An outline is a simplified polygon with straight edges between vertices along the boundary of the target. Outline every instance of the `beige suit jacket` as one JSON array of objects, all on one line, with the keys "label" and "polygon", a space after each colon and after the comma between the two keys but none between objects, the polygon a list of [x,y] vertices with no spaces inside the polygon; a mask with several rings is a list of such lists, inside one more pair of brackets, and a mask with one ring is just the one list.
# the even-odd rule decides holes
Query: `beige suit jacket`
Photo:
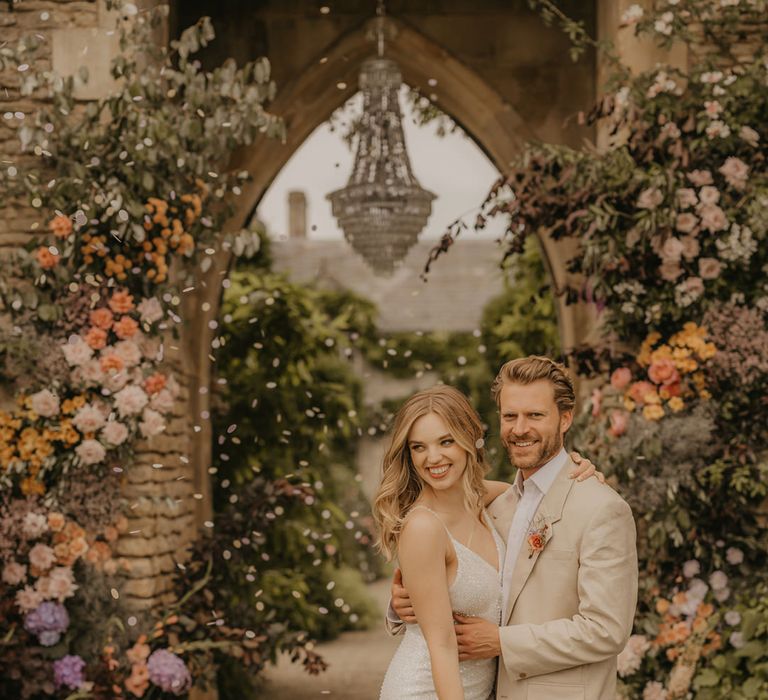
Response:
[{"label": "beige suit jacket", "polygon": [[[574,466],[570,460],[558,475],[539,506],[531,528],[547,525],[544,548],[531,554],[528,544],[524,543],[514,569],[506,608],[509,612],[500,629],[501,648],[496,697],[501,700],[614,700],[616,695],[616,656],[624,647],[632,629],[637,597],[638,578],[635,525],[630,508],[612,488],[593,479],[577,482],[567,477]],[[491,504],[489,512],[500,535],[506,540],[517,503],[516,491],[510,489]]]}]

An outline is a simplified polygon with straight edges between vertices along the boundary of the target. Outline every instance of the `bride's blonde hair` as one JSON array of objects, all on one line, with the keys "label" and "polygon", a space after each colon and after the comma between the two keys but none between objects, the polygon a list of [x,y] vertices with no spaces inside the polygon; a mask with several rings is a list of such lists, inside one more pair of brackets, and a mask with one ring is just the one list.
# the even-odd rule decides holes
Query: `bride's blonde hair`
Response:
[{"label": "bride's blonde hair", "polygon": [[467,463],[462,478],[465,507],[474,512],[479,512],[485,493],[483,479],[488,470],[485,458],[482,424],[479,417],[464,394],[451,386],[439,385],[415,394],[409,398],[396,414],[391,432],[390,443],[383,460],[383,474],[372,508],[379,535],[377,546],[389,560],[394,558],[404,518],[421,493],[424,485],[412,462],[408,442],[408,437],[415,420],[432,412],[444,420],[455,442],[467,453]]}]

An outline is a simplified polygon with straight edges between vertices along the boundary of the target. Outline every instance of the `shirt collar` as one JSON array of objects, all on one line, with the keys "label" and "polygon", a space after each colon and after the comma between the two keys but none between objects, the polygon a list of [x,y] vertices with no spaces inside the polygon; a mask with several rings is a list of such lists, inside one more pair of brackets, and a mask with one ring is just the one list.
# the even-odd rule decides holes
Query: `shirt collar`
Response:
[{"label": "shirt collar", "polygon": [[[557,454],[542,467],[533,474],[527,481],[533,483],[542,494],[546,494],[559,473],[566,465],[568,458],[567,453],[563,447]],[[519,469],[514,482],[514,486],[519,496],[522,496],[523,490],[523,480],[522,473]]]}]

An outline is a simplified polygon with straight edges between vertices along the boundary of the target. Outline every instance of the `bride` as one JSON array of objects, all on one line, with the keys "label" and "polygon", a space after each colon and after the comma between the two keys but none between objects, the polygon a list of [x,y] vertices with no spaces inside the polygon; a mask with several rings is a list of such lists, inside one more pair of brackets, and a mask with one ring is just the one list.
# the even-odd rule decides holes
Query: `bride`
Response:
[{"label": "bride", "polygon": [[[372,508],[379,533],[378,545],[389,561],[396,557],[419,624],[407,624],[405,635],[389,666],[381,689],[380,700],[487,700],[492,697],[496,670],[496,659],[459,660],[452,613],[480,617],[499,625],[502,606],[501,568],[505,558],[504,545],[483,508],[510,486],[506,483],[483,480],[486,473],[482,423],[466,397],[453,387],[439,385],[411,396],[395,416],[389,447],[383,459],[383,478]],[[595,467],[584,461],[578,475],[589,476]]]}]

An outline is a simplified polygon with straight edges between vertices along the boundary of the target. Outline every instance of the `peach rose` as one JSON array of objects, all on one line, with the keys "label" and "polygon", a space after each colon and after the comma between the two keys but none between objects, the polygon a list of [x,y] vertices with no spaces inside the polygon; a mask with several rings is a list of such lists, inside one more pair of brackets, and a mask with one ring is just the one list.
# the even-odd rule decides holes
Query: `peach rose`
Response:
[{"label": "peach rose", "polygon": [[653,362],[648,369],[648,376],[654,383],[666,385],[675,383],[679,381],[679,375],[674,363],[671,359],[663,358]]},{"label": "peach rose", "polygon": [[167,381],[166,376],[158,372],[147,378],[144,384],[145,391],[149,396],[157,393],[164,389]]},{"label": "peach rose", "polygon": [[113,329],[116,335],[122,340],[128,339],[135,335],[139,327],[137,322],[132,318],[128,316],[122,316],[120,320],[114,324]]},{"label": "peach rose", "polygon": [[615,437],[619,437],[625,433],[627,428],[629,415],[626,411],[616,409],[611,412],[609,419],[610,422],[609,433]]},{"label": "peach rose", "polygon": [[693,232],[696,228],[698,224],[698,220],[696,216],[688,211],[677,215],[676,220],[676,229],[681,232],[688,233]]},{"label": "peach rose", "polygon": [[612,387],[618,391],[623,391],[629,384],[632,378],[632,374],[628,367],[621,367],[616,369],[615,369],[611,375],[610,382]]},{"label": "peach rose", "polygon": [[35,258],[42,269],[51,269],[57,265],[61,256],[54,253],[46,246],[40,246],[35,253]]},{"label": "peach rose", "polygon": [[722,269],[722,264],[716,258],[704,257],[699,259],[698,264],[699,270],[699,274],[702,279],[709,280],[715,279],[719,277]]},{"label": "peach rose", "polygon": [[146,664],[133,664],[131,675],[125,680],[125,686],[127,690],[137,697],[142,697],[149,686],[149,673]]},{"label": "peach rose", "polygon": [[89,347],[95,350],[101,349],[105,347],[107,342],[107,335],[105,331],[99,328],[91,327],[85,337],[85,341]]},{"label": "peach rose", "polygon": [[70,218],[62,214],[57,214],[49,223],[49,228],[55,237],[59,239],[67,239],[71,234],[73,230],[72,222]]},{"label": "peach rose", "polygon": [[113,312],[122,314],[130,312],[134,309],[133,296],[129,294],[126,290],[116,290],[112,296],[108,303]]},{"label": "peach rose", "polygon": [[667,260],[668,261],[663,262],[659,269],[662,278],[667,281],[674,281],[681,275],[683,271],[679,263],[679,262]]},{"label": "peach rose", "polygon": [[102,372],[108,372],[112,370],[119,372],[124,368],[124,362],[116,353],[112,352],[100,358],[100,368]]},{"label": "peach rose", "polygon": [[87,542],[84,537],[78,537],[71,541],[69,545],[69,550],[72,556],[77,559],[81,557],[88,551],[89,547]]},{"label": "peach rose", "polygon": [[684,209],[689,207],[694,206],[699,202],[695,191],[691,188],[682,188],[677,190],[676,194],[679,207]]},{"label": "peach rose", "polygon": [[68,543],[64,542],[60,542],[54,546],[54,551],[57,563],[62,565],[69,566],[74,563],[74,558],[71,553]]},{"label": "peach rose", "polygon": [[90,324],[98,328],[108,331],[112,326],[114,318],[113,314],[107,307],[101,307],[91,311],[89,316]]},{"label": "peach rose", "polygon": [[642,405],[647,402],[648,397],[656,397],[656,387],[648,381],[639,381],[632,384],[629,389],[629,397],[636,403]]},{"label": "peach rose", "polygon": [[528,536],[528,544],[530,549],[532,553],[543,550],[544,546],[544,538],[542,534],[538,533],[533,533]]},{"label": "peach rose", "polygon": [[48,515],[48,525],[51,531],[56,532],[61,531],[64,527],[66,522],[64,517],[62,513],[56,512],[50,512]]}]

